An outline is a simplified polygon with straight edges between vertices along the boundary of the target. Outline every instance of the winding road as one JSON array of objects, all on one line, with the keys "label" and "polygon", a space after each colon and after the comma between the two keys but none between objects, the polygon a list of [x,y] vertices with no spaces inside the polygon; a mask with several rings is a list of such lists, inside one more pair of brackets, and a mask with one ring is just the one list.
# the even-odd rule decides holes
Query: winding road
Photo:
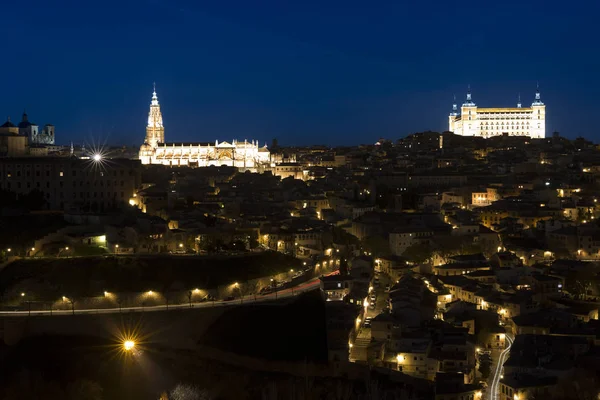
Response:
[{"label": "winding road", "polygon": [[307,292],[318,289],[319,287],[319,278],[314,278],[306,282],[290,288],[282,289],[276,292],[263,295],[248,295],[242,298],[238,298],[228,301],[209,301],[194,303],[190,303],[171,305],[143,306],[115,308],[62,310],[27,311],[0,311],[0,317],[18,317],[41,316],[66,315],[75,314],[107,314],[133,312],[147,312],[173,310],[179,310],[228,306],[239,305],[253,304],[288,298]]},{"label": "winding road", "polygon": [[506,340],[508,345],[500,354],[494,370],[492,378],[492,382],[489,388],[488,395],[489,395],[488,400],[497,400],[499,396],[498,395],[499,382],[502,375],[503,365],[507,359],[513,342],[513,338],[508,334],[506,334]]}]

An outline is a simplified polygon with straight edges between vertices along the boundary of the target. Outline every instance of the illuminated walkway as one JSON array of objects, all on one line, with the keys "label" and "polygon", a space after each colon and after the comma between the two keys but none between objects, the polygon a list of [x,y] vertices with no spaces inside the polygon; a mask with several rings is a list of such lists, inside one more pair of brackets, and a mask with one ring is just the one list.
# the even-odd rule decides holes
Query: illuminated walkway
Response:
[{"label": "illuminated walkway", "polygon": [[189,303],[173,305],[146,306],[114,308],[70,310],[20,311],[0,311],[0,317],[4,316],[16,317],[65,315],[80,314],[108,314],[134,312],[147,312],[173,310],[179,310],[230,306],[239,305],[253,304],[272,301],[278,299],[286,299],[310,291],[315,290],[319,288],[319,277],[296,286],[265,295],[250,295],[229,301],[217,300],[219,301],[207,301],[199,303]]}]

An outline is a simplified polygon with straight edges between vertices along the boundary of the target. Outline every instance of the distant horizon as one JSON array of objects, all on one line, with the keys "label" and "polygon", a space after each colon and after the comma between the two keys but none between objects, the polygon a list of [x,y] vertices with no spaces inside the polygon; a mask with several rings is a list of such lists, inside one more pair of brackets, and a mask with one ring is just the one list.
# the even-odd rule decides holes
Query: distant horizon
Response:
[{"label": "distant horizon", "polygon": [[595,119],[600,103],[600,54],[589,50],[597,47],[596,16],[600,14],[600,2],[573,3],[566,7],[559,0],[548,0],[542,5],[511,0],[500,3],[456,3],[440,1],[398,3],[390,0],[369,4],[355,0],[285,2],[264,0],[257,4],[238,0],[208,3],[185,0],[107,1],[101,4],[69,1],[63,8],[42,0],[6,3],[0,35],[6,38],[3,95],[0,99],[0,114],[17,120],[25,108],[33,122],[55,124],[59,143],[81,142],[100,137],[119,145],[137,145],[143,142],[153,81],[162,105],[167,141],[259,140],[261,144],[276,138],[285,145],[374,143],[380,137],[397,139],[416,132],[446,130],[454,96],[461,105],[470,84],[474,102],[485,107],[515,106],[519,93],[524,105],[531,103],[538,82],[542,100],[547,106],[546,133],[557,131],[570,138],[581,136],[600,141]]},{"label": "distant horizon", "polygon": [[[404,139],[412,135],[424,133],[432,133],[441,134],[449,131],[438,131],[427,130],[419,132],[414,132],[398,138],[389,138],[381,137],[377,140],[371,143],[366,142],[354,144],[327,144],[321,143],[301,144],[291,144],[283,143],[277,137],[278,146],[283,148],[304,147],[315,147],[319,146],[331,148],[338,148],[377,145],[376,144],[380,139],[387,140],[393,143],[399,140]],[[109,147],[139,148],[142,143],[137,144],[115,143],[103,142],[100,146],[104,148]],[[99,143],[97,142],[79,141],[81,142],[73,142],[73,144],[76,150],[83,145],[87,148],[98,147]],[[579,138],[582,138],[595,144],[598,144],[594,140],[584,136],[570,137],[564,135],[560,132],[558,132],[560,137],[570,140],[575,140]],[[71,143],[63,143],[59,141],[54,145],[70,147]],[[268,148],[272,148],[272,139],[266,143],[260,142],[260,146],[266,144]],[[553,132],[547,133],[545,139],[553,138]],[[231,140],[219,140],[219,143],[224,142],[230,142]],[[173,141],[168,141],[165,143],[176,143],[179,141],[175,140]],[[490,139],[503,135],[496,135],[486,139]]]},{"label": "distant horizon", "polygon": [[[269,146],[274,138],[278,140],[283,147],[304,147],[316,145],[332,147],[337,147],[367,145],[375,143],[382,138],[394,141],[401,139],[416,133],[431,132],[441,133],[447,131],[447,127],[444,129],[437,130],[433,129],[425,129],[404,134],[394,138],[380,136],[374,139],[372,143],[356,141],[352,143],[346,144],[320,143],[322,144],[296,143],[287,143],[285,136],[276,136],[267,140],[258,140],[261,144],[265,143]],[[53,124],[57,129],[56,138],[59,145],[70,145],[71,141],[75,144],[79,145],[83,144],[104,142],[111,139],[110,133],[105,139],[101,135],[92,139],[79,138],[72,139],[65,143],[61,139],[61,131],[59,126],[50,122],[37,123],[37,119],[26,108],[16,119],[11,115],[6,116],[11,122],[18,124],[21,120],[23,112],[27,113],[29,120],[34,122],[39,126],[43,126],[47,124]],[[243,139],[238,135],[228,139],[208,138],[201,138],[197,140],[188,136],[188,140],[170,136],[169,121],[168,114],[165,118],[165,134],[168,143],[181,141],[200,142],[219,140],[219,142],[225,141],[229,142],[233,139],[240,140],[255,140],[257,139],[247,137]],[[132,141],[115,141],[109,146],[139,146],[143,143],[145,132],[145,123],[139,129],[140,133],[135,135],[140,137],[139,143]],[[512,104],[505,104],[507,103],[489,105],[487,102],[483,104],[477,101],[477,93],[471,86],[471,90],[475,102],[479,107],[486,108],[495,108],[516,107],[517,101],[517,96]],[[562,137],[573,139],[580,137],[588,138],[587,136],[578,134],[573,136],[558,131]],[[521,100],[525,109],[530,106],[525,96],[521,94]],[[464,100],[456,96],[456,103],[459,110]],[[165,109],[164,104],[159,92],[158,94],[162,109]],[[546,133],[546,137],[551,137],[553,132],[547,128]],[[144,121],[147,119],[147,110],[142,118],[138,118]],[[452,105],[452,99],[448,104],[447,110],[450,110]],[[449,111],[441,118],[446,121]],[[550,110],[549,114],[552,115],[552,108],[546,103]],[[148,96],[147,106],[149,107],[149,102],[150,96]],[[530,97],[534,99],[533,93]],[[135,108],[139,108],[138,104]]]}]

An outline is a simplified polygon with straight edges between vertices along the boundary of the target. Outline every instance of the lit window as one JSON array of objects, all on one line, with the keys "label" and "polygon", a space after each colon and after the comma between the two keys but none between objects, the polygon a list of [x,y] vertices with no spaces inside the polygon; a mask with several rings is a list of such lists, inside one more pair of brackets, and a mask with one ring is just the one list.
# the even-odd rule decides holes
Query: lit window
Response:
[{"label": "lit window", "polygon": [[60,171],[59,174],[60,177],[63,177],[64,176],[63,171]]}]

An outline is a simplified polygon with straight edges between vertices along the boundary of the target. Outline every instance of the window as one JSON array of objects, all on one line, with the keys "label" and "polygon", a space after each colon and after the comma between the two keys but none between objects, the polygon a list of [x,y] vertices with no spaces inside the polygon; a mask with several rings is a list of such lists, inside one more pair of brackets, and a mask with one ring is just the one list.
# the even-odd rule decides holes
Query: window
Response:
[{"label": "window", "polygon": [[59,174],[60,177],[63,177],[64,175],[63,171],[60,171]]}]

